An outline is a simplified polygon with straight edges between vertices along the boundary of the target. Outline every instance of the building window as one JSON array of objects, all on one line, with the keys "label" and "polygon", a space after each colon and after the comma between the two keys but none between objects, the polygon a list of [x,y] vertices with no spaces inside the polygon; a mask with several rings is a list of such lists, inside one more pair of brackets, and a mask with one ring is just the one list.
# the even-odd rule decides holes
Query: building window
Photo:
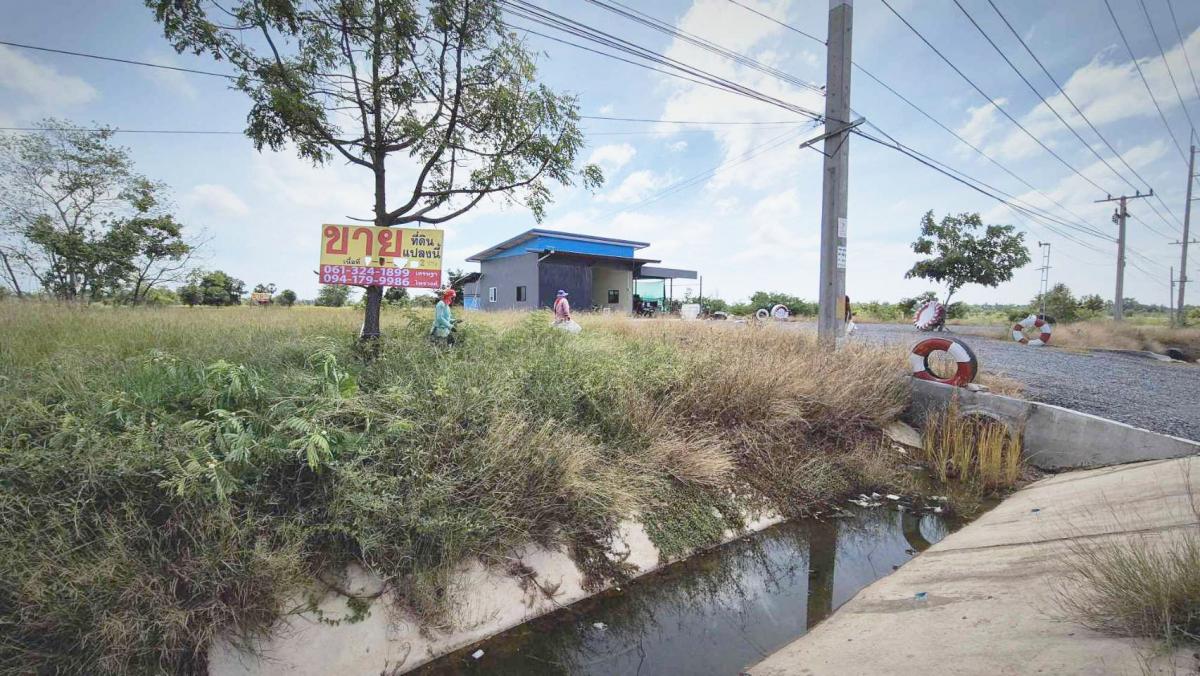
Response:
[{"label": "building window", "polygon": [[607,294],[608,296],[608,304],[620,304],[619,295],[619,290],[608,290]]},{"label": "building window", "polygon": [[497,287],[489,287],[488,294],[488,301],[491,303],[495,303],[497,300]]},{"label": "building window", "polygon": [[526,299],[526,286],[516,286],[516,302],[524,302]]}]

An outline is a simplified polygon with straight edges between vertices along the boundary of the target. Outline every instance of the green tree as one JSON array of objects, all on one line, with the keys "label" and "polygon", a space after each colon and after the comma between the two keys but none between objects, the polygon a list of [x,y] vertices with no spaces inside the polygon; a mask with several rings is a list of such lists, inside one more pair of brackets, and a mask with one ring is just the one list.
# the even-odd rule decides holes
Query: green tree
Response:
[{"label": "green tree", "polygon": [[898,304],[899,308],[906,314],[912,315],[916,310],[920,306],[927,302],[937,300],[937,295],[935,291],[927,291],[917,296],[910,298],[902,298]]},{"label": "green tree", "polygon": [[240,305],[241,297],[245,292],[245,285],[242,280],[235,278],[220,270],[212,271],[204,271],[198,270],[192,272],[188,278],[188,283],[178,289],[177,293],[182,302],[190,306],[198,305],[221,306]]},{"label": "green tree", "polygon": [[297,295],[292,289],[285,289],[278,295],[278,302],[285,307],[291,307],[297,302]]},{"label": "green tree", "polygon": [[407,305],[409,297],[407,289],[403,287],[392,286],[387,288],[384,295],[384,301],[391,305]]},{"label": "green tree", "polygon": [[317,297],[314,305],[326,307],[342,307],[348,302],[351,290],[350,286],[330,285],[322,285],[319,290]]},{"label": "green tree", "polygon": [[1106,302],[1099,294],[1091,294],[1081,298],[1079,302],[1080,308],[1090,315],[1095,316],[1099,315],[1105,312],[1106,308]]},{"label": "green tree", "polygon": [[[978,284],[994,288],[1001,283],[1011,280],[1015,270],[1030,262],[1030,254],[1024,243],[1024,233],[1016,232],[1013,225],[984,225],[978,213],[965,213],[944,216],[940,222],[935,222],[932,209],[922,217],[920,235],[911,245],[915,253],[931,257],[918,261],[906,274],[906,278],[922,278],[946,285],[947,291],[943,304],[949,306],[950,298],[965,284]],[[982,235],[974,234],[982,229]]]},{"label": "green tree", "polygon": [[48,119],[40,123],[48,131],[0,137],[0,272],[6,284],[20,296],[35,286],[60,299],[92,301],[110,293],[140,304],[153,287],[177,279],[195,247],[183,239],[181,227],[163,208],[164,186],[136,173],[127,150],[111,144],[112,129],[85,130],[62,120]]},{"label": "green tree", "polygon": [[817,313],[817,303],[809,302],[787,293],[758,291],[751,296],[750,303],[753,307],[751,313],[761,308],[769,309],[777,304],[785,305],[793,315],[811,316]]},{"label": "green tree", "polygon": [[[525,205],[539,222],[550,199],[550,183],[569,184],[579,177],[587,188],[603,181],[598,166],[573,167],[584,142],[575,97],[556,93],[537,82],[535,63],[518,35],[503,25],[499,0],[232,0],[221,5],[211,0],[146,0],[176,51],[206,52],[230,63],[239,76],[235,85],[252,99],[246,132],[257,148],[281,149],[290,144],[303,157],[320,164],[336,157],[371,173],[374,187],[373,222],[376,226],[445,223],[465,213],[490,196]],[[362,337],[378,337],[383,287],[367,288]],[[410,188],[391,201],[386,191],[388,158],[398,155],[406,164],[402,176],[412,176]]]},{"label": "green tree", "polygon": [[1040,293],[1031,300],[1029,310],[1034,313],[1043,313],[1048,316],[1053,318],[1058,322],[1070,322],[1078,319],[1079,303],[1065,284],[1059,283],[1049,289],[1044,296]]}]

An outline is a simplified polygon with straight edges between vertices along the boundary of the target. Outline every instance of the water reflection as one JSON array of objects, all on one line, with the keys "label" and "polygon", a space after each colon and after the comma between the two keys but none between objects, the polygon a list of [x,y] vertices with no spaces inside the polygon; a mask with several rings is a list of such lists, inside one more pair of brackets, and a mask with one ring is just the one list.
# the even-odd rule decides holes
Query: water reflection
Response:
[{"label": "water reflection", "polygon": [[[421,674],[734,674],[806,632],[860,590],[946,535],[949,526],[938,517],[877,509],[856,511],[856,518],[822,522],[788,522],[736,543],[721,547],[626,585],[621,592],[609,591],[443,658],[417,671]],[[479,647],[485,654],[477,661],[469,655]]]}]

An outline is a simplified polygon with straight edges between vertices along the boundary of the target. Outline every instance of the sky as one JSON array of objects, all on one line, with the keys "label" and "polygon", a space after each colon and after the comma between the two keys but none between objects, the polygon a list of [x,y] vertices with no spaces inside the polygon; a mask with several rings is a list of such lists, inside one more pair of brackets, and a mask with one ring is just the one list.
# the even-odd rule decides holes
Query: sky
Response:
[{"label": "sky", "polygon": [[[1082,221],[1114,238],[1113,204],[1094,200],[1149,187],[1164,200],[1131,200],[1125,294],[1147,303],[1167,303],[1169,266],[1177,266],[1187,177],[1186,158],[1191,120],[1200,120],[1200,91],[1190,67],[1200,68],[1200,1],[1144,0],[1150,23],[1138,0],[1109,0],[1137,60],[1133,63],[1102,0],[1003,0],[996,3],[1032,50],[1143,183],[1089,130],[985,0],[958,0],[1032,84],[1122,178],[1104,165],[1013,72],[951,0],[891,0],[891,5],[984,92],[981,96],[878,0],[854,2],[853,59],[860,65],[1022,179],[1003,171],[856,69],[852,76],[851,108],[871,125],[916,150],[1066,220]],[[558,186],[541,224],[527,211],[493,201],[445,225],[446,268],[479,269],[465,258],[534,226],[652,243],[643,255],[702,274],[704,295],[740,300],[761,289],[813,299],[817,296],[822,154],[798,145],[822,132],[788,111],[527,34],[543,83],[575,95],[583,115],[731,123],[695,125],[583,120],[587,146],[577,159],[602,166],[607,183],[594,193],[577,186]],[[208,238],[200,264],[254,283],[274,283],[314,298],[321,225],[371,217],[371,175],[364,169],[335,161],[318,167],[288,151],[259,153],[242,135],[157,135],[119,134],[141,173],[169,184],[180,222]],[[987,223],[1012,224],[1025,233],[1035,260],[997,288],[966,286],[956,298],[977,303],[1025,303],[1038,292],[1038,241],[1051,243],[1050,282],[1064,282],[1077,294],[1113,295],[1117,245],[1097,237],[1075,234],[1069,239],[891,149],[852,136],[850,143],[847,291],[853,300],[893,301],[937,287],[903,275],[918,257],[911,250],[923,213],[980,212]],[[0,46],[0,126],[29,126],[48,116],[127,129],[243,130],[250,102],[223,79]],[[171,50],[149,10],[136,0],[0,0],[0,40],[222,72],[229,66]],[[662,0],[631,5],[684,30],[818,86],[825,81],[825,47],[728,0]],[[535,0],[559,13],[796,105],[823,112],[824,97],[632,22],[581,0]],[[762,13],[820,38],[827,33],[828,0],[738,0]],[[990,101],[1024,126],[1061,160],[1027,136]],[[406,158],[396,156],[388,169],[403,177]],[[1191,258],[1191,278],[1200,280],[1199,250]]]}]

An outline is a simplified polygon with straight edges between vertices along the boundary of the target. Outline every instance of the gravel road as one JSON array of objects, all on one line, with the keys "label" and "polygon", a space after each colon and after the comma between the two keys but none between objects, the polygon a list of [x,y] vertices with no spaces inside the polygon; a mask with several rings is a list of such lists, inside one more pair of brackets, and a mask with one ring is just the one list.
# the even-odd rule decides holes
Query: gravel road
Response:
[{"label": "gravel road", "polygon": [[[979,358],[981,370],[1008,377],[1025,384],[1027,398],[1108,418],[1153,431],[1200,441],[1200,365],[1157,361],[1147,357],[1114,353],[1069,351],[1051,346],[1036,348],[977,334],[998,330],[979,327],[952,327],[956,336],[968,344]],[[855,339],[911,346],[921,338],[936,334],[923,334],[906,325],[858,324]]]}]

